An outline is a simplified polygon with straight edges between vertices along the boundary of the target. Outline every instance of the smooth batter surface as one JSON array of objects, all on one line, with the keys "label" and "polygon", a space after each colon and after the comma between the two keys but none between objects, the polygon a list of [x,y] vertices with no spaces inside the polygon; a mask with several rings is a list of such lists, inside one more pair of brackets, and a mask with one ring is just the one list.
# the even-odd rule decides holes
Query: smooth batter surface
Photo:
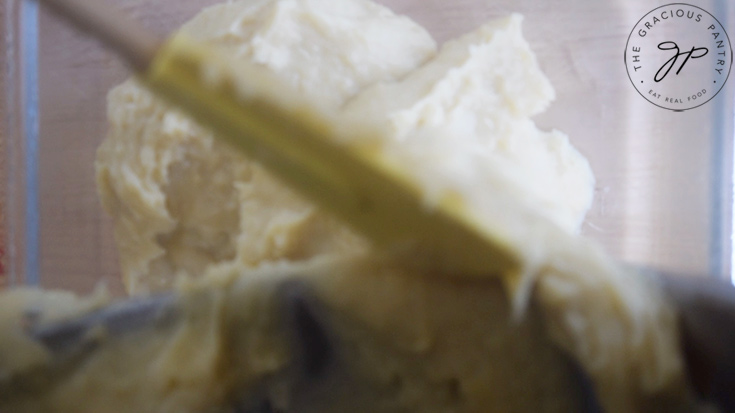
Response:
[{"label": "smooth batter surface", "polygon": [[[73,395],[92,391],[99,395],[89,406],[102,406],[109,395],[123,407],[156,406],[162,412],[228,405],[233,399],[257,408],[261,398],[286,411],[574,411],[581,397],[560,348],[590,375],[600,402],[608,411],[647,411],[690,407],[674,312],[656,286],[619,267],[595,246],[574,234],[591,202],[593,178],[588,164],[562,133],[539,131],[529,117],[545,109],[554,95],[521,34],[519,16],[498,20],[436,50],[431,37],[413,23],[367,1],[238,1],[209,9],[183,28],[186,34],[223,46],[232,56],[267,67],[305,98],[342,115],[346,125],[383,128],[382,150],[391,161],[406,167],[425,191],[427,204],[449,193],[459,194],[477,223],[504,235],[527,263],[507,297],[496,274],[472,282],[452,274],[416,274],[407,269],[374,261],[365,241],[276,182],[270,176],[130,81],[110,92],[111,133],[100,149],[97,164],[102,201],[113,217],[126,282],[132,293],[167,289],[179,275],[199,277],[195,288],[183,288],[181,304],[187,317],[164,335],[147,335],[102,349],[74,378],[41,402],[72,406]],[[334,345],[337,366],[322,378],[302,377],[294,365],[303,355],[286,320],[290,312],[277,304],[290,301],[274,291],[286,275],[303,281],[317,308],[314,313]],[[33,411],[36,401],[20,399],[12,406]],[[116,365],[121,376],[101,380]],[[227,295],[248,290],[247,299]],[[150,385],[138,393],[141,379]]]}]

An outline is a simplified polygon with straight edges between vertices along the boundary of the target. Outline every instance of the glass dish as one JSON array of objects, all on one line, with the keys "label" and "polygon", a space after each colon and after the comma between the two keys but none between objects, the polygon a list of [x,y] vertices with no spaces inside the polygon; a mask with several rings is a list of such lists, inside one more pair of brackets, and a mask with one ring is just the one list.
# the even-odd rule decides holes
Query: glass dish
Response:
[{"label": "glass dish", "polygon": [[[515,12],[525,14],[524,33],[557,92],[557,100],[537,121],[544,129],[556,128],[569,134],[574,145],[589,159],[597,178],[595,201],[582,228],[583,235],[597,241],[621,261],[689,275],[731,277],[733,248],[733,155],[735,79],[730,79],[718,95],[702,106],[682,112],[667,111],[648,102],[635,90],[625,68],[624,55],[629,35],[641,18],[662,3],[628,0],[593,2],[582,0],[525,1],[439,0],[382,0],[384,4],[424,25],[441,42],[469,31],[489,19]],[[116,294],[123,294],[111,223],[99,204],[94,181],[94,154],[107,129],[105,96],[109,89],[131,75],[120,60],[94,40],[80,33],[33,2],[6,0],[2,3],[3,44],[1,68],[0,124],[2,165],[1,220],[4,284],[30,284],[88,293],[102,282]],[[120,0],[110,3],[157,33],[166,34],[216,0]],[[725,0],[703,0],[696,5],[714,15],[730,35],[735,35],[735,3]]]}]

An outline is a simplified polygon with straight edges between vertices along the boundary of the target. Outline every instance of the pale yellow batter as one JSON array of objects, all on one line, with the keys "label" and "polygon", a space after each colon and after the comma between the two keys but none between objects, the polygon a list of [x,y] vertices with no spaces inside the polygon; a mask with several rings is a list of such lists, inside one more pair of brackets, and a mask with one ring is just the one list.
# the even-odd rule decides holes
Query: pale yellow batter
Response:
[{"label": "pale yellow batter", "polygon": [[[438,49],[425,31],[409,20],[364,0],[246,0],[208,8],[182,29],[185,34],[218,46],[234,58],[264,66],[313,105],[335,115],[342,128],[371,127],[382,131],[380,146],[388,160],[406,168],[425,193],[427,207],[449,193],[458,195],[477,224],[502,236],[525,262],[522,275],[494,274],[470,280],[454,274],[420,272],[378,259],[366,241],[280,184],[259,168],[130,80],[109,95],[110,134],[100,148],[97,163],[101,201],[114,220],[125,281],[131,293],[169,290],[177,279],[183,317],[166,331],[149,331],[114,339],[99,331],[103,345],[70,378],[48,388],[44,399],[20,393],[0,401],[15,411],[229,411],[234,405],[256,407],[264,399],[275,411],[326,412],[400,412],[577,411],[583,397],[569,363],[571,359],[589,375],[600,403],[610,412],[687,410],[693,407],[685,378],[674,311],[656,286],[616,264],[597,247],[575,234],[591,202],[594,180],[589,165],[560,131],[540,131],[529,117],[544,111],[555,95],[521,34],[521,16],[496,20]],[[289,322],[283,286],[295,281],[301,284],[335,353],[322,378],[305,377],[297,367],[305,358]],[[0,365],[11,376],[49,363],[43,349],[20,365]],[[2,327],[18,338],[11,347],[24,346],[23,328],[15,312]]]},{"label": "pale yellow batter", "polygon": [[[582,412],[584,389],[571,361],[548,337],[545,314],[532,305],[521,320],[513,320],[510,304],[497,279],[474,280],[412,272],[362,256],[319,258],[308,263],[267,265],[244,273],[235,268],[221,268],[209,278],[178,285],[177,317],[154,328],[140,327],[117,336],[102,329],[94,330],[86,342],[79,343],[83,356],[70,367],[55,368],[47,351],[26,367],[10,366],[0,359],[0,372],[14,374],[0,376],[0,410],[11,412],[282,412],[340,413],[345,412]],[[634,372],[625,372],[625,366],[593,372],[604,408],[613,412],[691,411],[693,406],[679,375],[659,375],[667,369],[647,363]],[[327,357],[319,358],[298,335],[294,318],[292,297],[300,298],[327,340]],[[625,343],[620,349],[636,359],[641,352],[653,362],[676,355],[655,353],[667,345],[649,339],[648,332],[627,331],[636,324],[613,326],[624,330],[609,330],[608,340],[638,338],[632,353]],[[22,347],[41,346],[23,334],[22,325],[4,324],[3,332],[25,337]],[[570,353],[590,353],[603,358],[598,342],[591,340]],[[42,302],[40,296],[16,296],[21,308],[32,308]],[[69,301],[63,307],[67,313],[84,313],[86,304]],[[616,319],[621,315],[601,304],[605,319]],[[305,371],[304,364],[317,359],[317,372]],[[573,311],[568,316],[582,323]],[[10,295],[0,296],[3,301],[14,298]],[[262,410],[266,403],[273,410]]]},{"label": "pale yellow batter", "polygon": [[[232,2],[206,10],[181,29],[185,34],[220,46],[231,57],[261,65],[298,91],[299,97],[339,113],[338,118],[382,126],[388,139],[415,157],[406,161],[429,166],[436,164],[456,174],[450,186],[464,185],[471,196],[482,196],[499,177],[515,196],[568,231],[576,232],[591,202],[594,180],[587,161],[571,146],[563,133],[539,131],[528,117],[545,110],[555,93],[538,67],[529,46],[522,38],[519,15],[492,23],[437,50],[434,41],[420,26],[375,4],[364,0],[252,1]],[[270,175],[130,80],[112,91],[109,97],[110,134],[99,149],[97,164],[99,189],[103,203],[114,219],[124,278],[131,293],[166,289],[177,275],[199,276],[213,265],[234,261],[247,268],[279,260],[300,261],[324,254],[340,254],[365,248],[365,243],[356,235],[273,179]],[[441,191],[440,179],[428,178],[435,183],[426,187]]]}]

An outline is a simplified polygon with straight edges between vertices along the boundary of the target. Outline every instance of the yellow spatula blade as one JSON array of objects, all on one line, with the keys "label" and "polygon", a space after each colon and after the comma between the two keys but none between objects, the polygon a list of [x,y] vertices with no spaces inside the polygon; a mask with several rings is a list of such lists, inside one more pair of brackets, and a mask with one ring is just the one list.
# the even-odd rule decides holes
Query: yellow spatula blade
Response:
[{"label": "yellow spatula blade", "polygon": [[178,35],[165,43],[144,76],[144,81],[155,91],[176,103],[201,123],[210,127],[223,138],[259,162],[293,188],[342,219],[385,251],[403,256],[410,254],[408,260],[431,270],[469,275],[508,274],[519,269],[519,259],[503,240],[491,233],[482,232],[464,215],[461,199],[446,199],[430,209],[423,201],[421,190],[396,167],[388,165],[378,151],[358,148],[341,143],[335,125],[324,112],[307,104],[270,74],[256,66],[238,63],[219,55],[217,51]]}]

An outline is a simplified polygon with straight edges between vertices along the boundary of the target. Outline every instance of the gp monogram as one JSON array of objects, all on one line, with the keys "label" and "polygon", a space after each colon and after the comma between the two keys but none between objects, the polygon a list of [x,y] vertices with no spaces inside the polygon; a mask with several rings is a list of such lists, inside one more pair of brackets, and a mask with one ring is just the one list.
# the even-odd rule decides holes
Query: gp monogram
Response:
[{"label": "gp monogram", "polygon": [[635,25],[628,39],[624,55],[627,72],[632,84],[643,97],[656,106],[676,111],[683,111],[703,105],[713,98],[723,87],[729,75],[733,60],[730,41],[723,27],[717,19],[708,12],[698,7],[682,3],[675,3],[656,8],[648,13]]}]

